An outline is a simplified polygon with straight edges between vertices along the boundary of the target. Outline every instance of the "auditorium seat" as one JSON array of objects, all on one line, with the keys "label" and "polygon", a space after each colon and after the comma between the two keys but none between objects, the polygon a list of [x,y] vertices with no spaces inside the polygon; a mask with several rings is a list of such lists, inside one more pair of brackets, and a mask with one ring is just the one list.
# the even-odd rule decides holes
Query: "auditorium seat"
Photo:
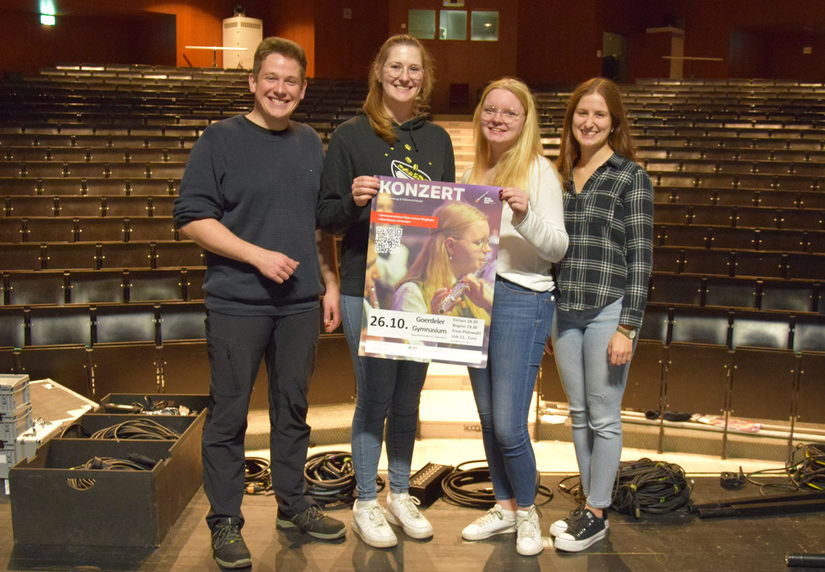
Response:
[{"label": "auditorium seat", "polygon": [[672,312],[671,339],[665,352],[667,367],[664,382],[666,392],[667,410],[720,415],[726,408],[726,397],[730,388],[733,355],[729,348],[730,338],[730,313],[722,310],[674,308]]},{"label": "auditorium seat", "polygon": [[703,276],[686,274],[670,274],[656,271],[651,276],[648,303],[669,304],[695,306],[699,306],[703,304],[704,282]]},{"label": "auditorium seat", "polygon": [[0,306],[0,348],[19,348],[23,346],[25,341],[25,317],[24,308],[20,306]]},{"label": "auditorium seat", "polygon": [[733,276],[733,252],[724,250],[715,250],[691,248],[685,248],[683,251],[683,258],[681,267],[681,271],[685,273],[728,276]]},{"label": "auditorium seat", "polygon": [[153,269],[145,270],[131,269],[123,272],[126,282],[129,302],[163,301],[183,301],[182,271],[177,269]]},{"label": "auditorium seat", "polygon": [[661,225],[655,224],[654,227],[659,246],[679,246],[707,248],[710,229],[705,227],[674,224],[668,225]]},{"label": "auditorium seat", "polygon": [[16,217],[41,217],[54,216],[56,212],[58,201],[55,197],[49,196],[15,196],[5,198],[5,216]]},{"label": "auditorium seat", "polygon": [[124,303],[128,300],[125,295],[124,276],[123,271],[115,270],[90,270],[75,270],[68,273],[69,291],[69,299],[70,303],[92,304],[113,303]]},{"label": "auditorium seat", "polygon": [[63,196],[61,197],[55,197],[56,213],[59,216],[84,217],[99,217],[103,215],[102,204],[100,199],[96,197],[72,196]]},{"label": "auditorium seat", "polygon": [[153,267],[154,257],[152,243],[141,241],[134,242],[110,242],[98,243],[97,268],[114,269],[147,268]]},{"label": "auditorium seat", "polygon": [[784,230],[768,229],[755,229],[755,247],[760,250],[771,250],[789,252],[795,251],[800,252],[806,251],[808,242],[806,232],[801,230],[783,229]]},{"label": "auditorium seat", "polygon": [[157,240],[178,240],[178,234],[171,217],[147,217],[130,217],[124,220],[124,226],[127,230],[127,235],[128,240],[146,241]]},{"label": "auditorium seat", "polygon": [[790,253],[786,255],[787,278],[797,278],[813,280],[821,280],[825,275],[825,257],[820,254],[804,253]]},{"label": "auditorium seat", "polygon": [[736,251],[732,253],[733,259],[733,276],[763,277],[770,278],[784,278],[788,277],[786,263],[787,259],[787,255],[781,252],[777,252],[755,251],[751,250],[749,251]]},{"label": "auditorium seat", "polygon": [[78,243],[43,243],[44,257],[43,269],[63,269],[92,269],[98,267],[98,249],[94,243],[88,242]]},{"label": "auditorium seat", "polygon": [[155,267],[159,268],[170,267],[186,267],[201,266],[205,265],[204,254],[202,249],[196,244],[190,241],[158,241],[154,243],[155,253]]},{"label": "auditorium seat", "polygon": [[24,242],[75,242],[78,238],[77,219],[68,217],[31,217],[22,219],[23,232],[22,237]]},{"label": "auditorium seat", "polygon": [[192,302],[164,303],[160,305],[159,313],[160,321],[160,341],[165,345],[170,342],[200,340],[205,338],[205,310],[202,300]]},{"label": "auditorium seat", "polygon": [[757,245],[755,232],[751,229],[747,228],[713,227],[708,230],[708,248],[731,250],[740,250],[755,249]]},{"label": "auditorium seat", "polygon": [[743,346],[753,348],[765,348],[781,350],[791,350],[791,322],[788,314],[738,310],[733,314],[731,343],[733,348],[738,351]]},{"label": "auditorium seat", "polygon": [[825,318],[819,316],[797,316],[794,323],[793,342],[793,352],[825,352]]},{"label": "auditorium seat", "polygon": [[119,218],[150,216],[150,196],[104,196],[100,198],[102,212],[101,214],[106,217],[121,217]]},{"label": "auditorium seat", "polygon": [[91,343],[91,320],[90,309],[88,306],[40,307],[36,306],[29,309],[30,315],[29,335],[27,340],[26,346],[62,346],[75,345],[85,347]]},{"label": "auditorium seat", "polygon": [[713,307],[757,309],[758,305],[758,289],[756,280],[745,280],[734,278],[712,276],[705,279],[704,305]]},{"label": "auditorium seat", "polygon": [[184,291],[185,294],[184,299],[188,301],[204,299],[203,283],[206,271],[205,267],[190,267],[182,269],[183,282],[185,290]]},{"label": "auditorium seat", "polygon": [[760,294],[760,309],[795,312],[813,312],[817,310],[820,293],[819,283],[804,281],[782,280],[772,280],[766,279],[761,281]]},{"label": "auditorium seat", "polygon": [[124,305],[98,305],[94,307],[92,312],[94,319],[94,333],[93,344],[111,344],[141,342],[150,342],[154,344],[157,339],[157,316],[158,306],[150,303],[132,303]]},{"label": "auditorium seat", "polygon": [[62,271],[11,271],[2,273],[5,293],[5,304],[22,305],[63,305],[66,301],[68,273]]}]

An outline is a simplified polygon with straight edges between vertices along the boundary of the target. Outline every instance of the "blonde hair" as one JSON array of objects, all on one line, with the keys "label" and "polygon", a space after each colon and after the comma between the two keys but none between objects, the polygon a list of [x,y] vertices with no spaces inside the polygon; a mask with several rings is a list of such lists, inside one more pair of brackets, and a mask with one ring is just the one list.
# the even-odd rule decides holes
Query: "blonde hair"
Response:
[{"label": "blonde hair", "polygon": [[381,47],[369,68],[369,90],[362,108],[369,121],[374,133],[391,145],[397,140],[393,126],[393,121],[386,111],[383,104],[383,86],[381,80],[381,71],[386,63],[392,49],[397,46],[406,45],[417,48],[421,56],[424,75],[420,89],[413,103],[412,112],[414,116],[425,112],[429,109],[428,102],[434,86],[434,65],[431,56],[418,39],[405,34],[399,34],[388,38]]},{"label": "blonde hair", "polygon": [[490,92],[496,89],[504,89],[515,95],[525,110],[524,125],[516,141],[497,162],[495,176],[491,184],[495,186],[526,188],[528,181],[530,166],[536,157],[543,157],[543,149],[540,138],[537,113],[534,97],[525,83],[515,78],[505,77],[489,83],[483,92],[473,116],[475,148],[474,161],[468,182],[475,184],[481,183],[485,173],[492,168],[489,143],[483,135],[481,125],[481,115],[486,99]]},{"label": "blonde hair", "polygon": [[606,78],[596,77],[586,81],[576,87],[569,99],[564,119],[559,154],[557,161],[557,167],[566,185],[571,171],[581,157],[580,145],[573,135],[572,124],[573,115],[582,97],[592,94],[597,93],[604,98],[611,117],[612,128],[607,141],[610,148],[631,161],[635,161],[635,153],[625,106],[622,99],[619,87],[612,81]]},{"label": "blonde hair", "polygon": [[[471,205],[460,202],[448,202],[437,209],[433,214],[438,220],[438,228],[434,229],[407,273],[397,284],[401,285],[408,281],[418,282],[425,300],[430,301],[437,289],[451,287],[455,280],[450,264],[446,243],[447,238],[459,238],[475,224],[487,220],[487,216],[483,212]],[[489,320],[489,313],[467,300],[472,316]],[[460,309],[457,305],[449,314],[456,314]]]}]

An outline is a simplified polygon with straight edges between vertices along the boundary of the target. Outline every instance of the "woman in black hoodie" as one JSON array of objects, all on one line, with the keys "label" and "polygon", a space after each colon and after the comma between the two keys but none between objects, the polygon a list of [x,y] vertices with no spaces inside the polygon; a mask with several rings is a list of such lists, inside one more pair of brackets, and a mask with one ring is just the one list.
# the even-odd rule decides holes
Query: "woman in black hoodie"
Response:
[{"label": "woman in black hoodie", "polygon": [[[433,533],[431,525],[417,509],[418,500],[408,494],[411,462],[418,416],[418,405],[427,370],[427,363],[358,356],[365,290],[364,286],[369,232],[370,202],[378,192],[378,175],[425,180],[455,182],[454,150],[445,129],[428,122],[424,114],[434,81],[432,59],[418,40],[408,35],[396,35],[384,43],[369,69],[370,88],[363,107],[364,113],[342,124],[331,137],[326,156],[318,207],[318,218],[321,229],[343,235],[341,262],[341,302],[344,328],[353,361],[357,385],[357,399],[352,428],[352,453],[357,485],[358,499],[353,508],[353,529],[367,544],[377,547],[393,547],[398,541],[387,521],[401,526],[404,532],[413,538],[429,538]],[[390,488],[387,512],[378,504],[376,482],[385,421]]]}]

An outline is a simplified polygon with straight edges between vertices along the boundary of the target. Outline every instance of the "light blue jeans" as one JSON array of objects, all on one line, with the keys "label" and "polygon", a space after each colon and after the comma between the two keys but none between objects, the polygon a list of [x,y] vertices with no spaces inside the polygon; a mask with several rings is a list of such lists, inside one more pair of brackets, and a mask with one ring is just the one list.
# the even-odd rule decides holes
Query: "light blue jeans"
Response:
[{"label": "light blue jeans", "polygon": [[408,492],[412,457],[417,426],[420,394],[425,381],[428,367],[428,363],[358,356],[358,350],[364,301],[362,297],[342,295],[341,302],[343,327],[351,354],[356,378],[357,390],[356,406],[352,426],[351,443],[358,498],[365,501],[377,498],[376,478],[386,420],[386,438],[390,491],[395,494]]},{"label": "light blue jeans", "polygon": [[630,363],[619,366],[610,366],[607,352],[608,344],[618,325],[623,301],[620,299],[604,307],[581,311],[557,311],[552,329],[553,346],[556,363],[569,404],[574,443],[582,486],[588,505],[597,508],[610,507],[615,479],[620,460],[622,444],[621,405]]},{"label": "light blue jeans", "polygon": [[534,504],[536,488],[536,462],[527,426],[528,413],[537,375],[553,315],[554,300],[551,292],[536,292],[497,278],[495,285],[487,366],[483,368],[468,368],[481,424],[483,441],[496,500],[516,499],[518,507],[528,507]]}]

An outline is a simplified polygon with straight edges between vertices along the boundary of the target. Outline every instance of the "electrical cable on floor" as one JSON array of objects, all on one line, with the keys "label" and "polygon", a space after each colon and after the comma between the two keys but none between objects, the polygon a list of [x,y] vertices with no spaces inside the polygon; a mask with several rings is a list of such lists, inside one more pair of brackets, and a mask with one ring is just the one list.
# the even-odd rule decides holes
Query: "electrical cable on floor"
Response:
[{"label": "electrical cable on floor", "polygon": [[[744,474],[744,478],[748,483],[759,487],[761,494],[765,495],[767,490],[779,489],[797,491],[805,487],[812,488],[818,491],[825,491],[825,444],[808,444],[800,443],[790,452],[785,461],[784,467],[759,470]],[[780,476],[788,477],[784,482],[768,482],[758,480],[762,478],[770,478],[775,479]]]},{"label": "electrical cable on floor", "polygon": [[658,514],[673,512],[689,504],[693,483],[687,480],[684,469],[676,464],[669,463],[642,458],[636,461],[621,462],[617,473],[611,507],[619,513],[631,515],[640,519],[641,513]]},{"label": "electrical cable on floor", "polygon": [[[356,490],[356,483],[351,453],[346,451],[329,451],[313,454],[308,457],[304,467],[304,477],[307,484],[307,494],[317,503],[322,506],[338,505],[347,506],[353,504],[357,495]],[[269,460],[258,457],[246,457],[245,462],[246,487],[244,491],[248,494],[259,494],[271,491],[271,468]],[[379,493],[385,488],[385,480],[378,475],[376,482]]]},{"label": "electrical cable on floor", "polygon": [[261,457],[245,457],[245,494],[261,494],[266,493],[271,490],[271,468],[270,461]]},{"label": "electrical cable on floor", "polygon": [[[489,509],[496,503],[488,466],[469,468],[461,468],[468,465],[485,463],[485,460],[473,460],[458,464],[452,472],[445,476],[441,483],[444,499],[456,505],[484,509]],[[545,504],[553,498],[553,492],[548,487],[541,485],[537,477],[536,497],[546,497],[542,502],[536,502],[537,507]],[[479,486],[486,484],[490,486]]]}]

